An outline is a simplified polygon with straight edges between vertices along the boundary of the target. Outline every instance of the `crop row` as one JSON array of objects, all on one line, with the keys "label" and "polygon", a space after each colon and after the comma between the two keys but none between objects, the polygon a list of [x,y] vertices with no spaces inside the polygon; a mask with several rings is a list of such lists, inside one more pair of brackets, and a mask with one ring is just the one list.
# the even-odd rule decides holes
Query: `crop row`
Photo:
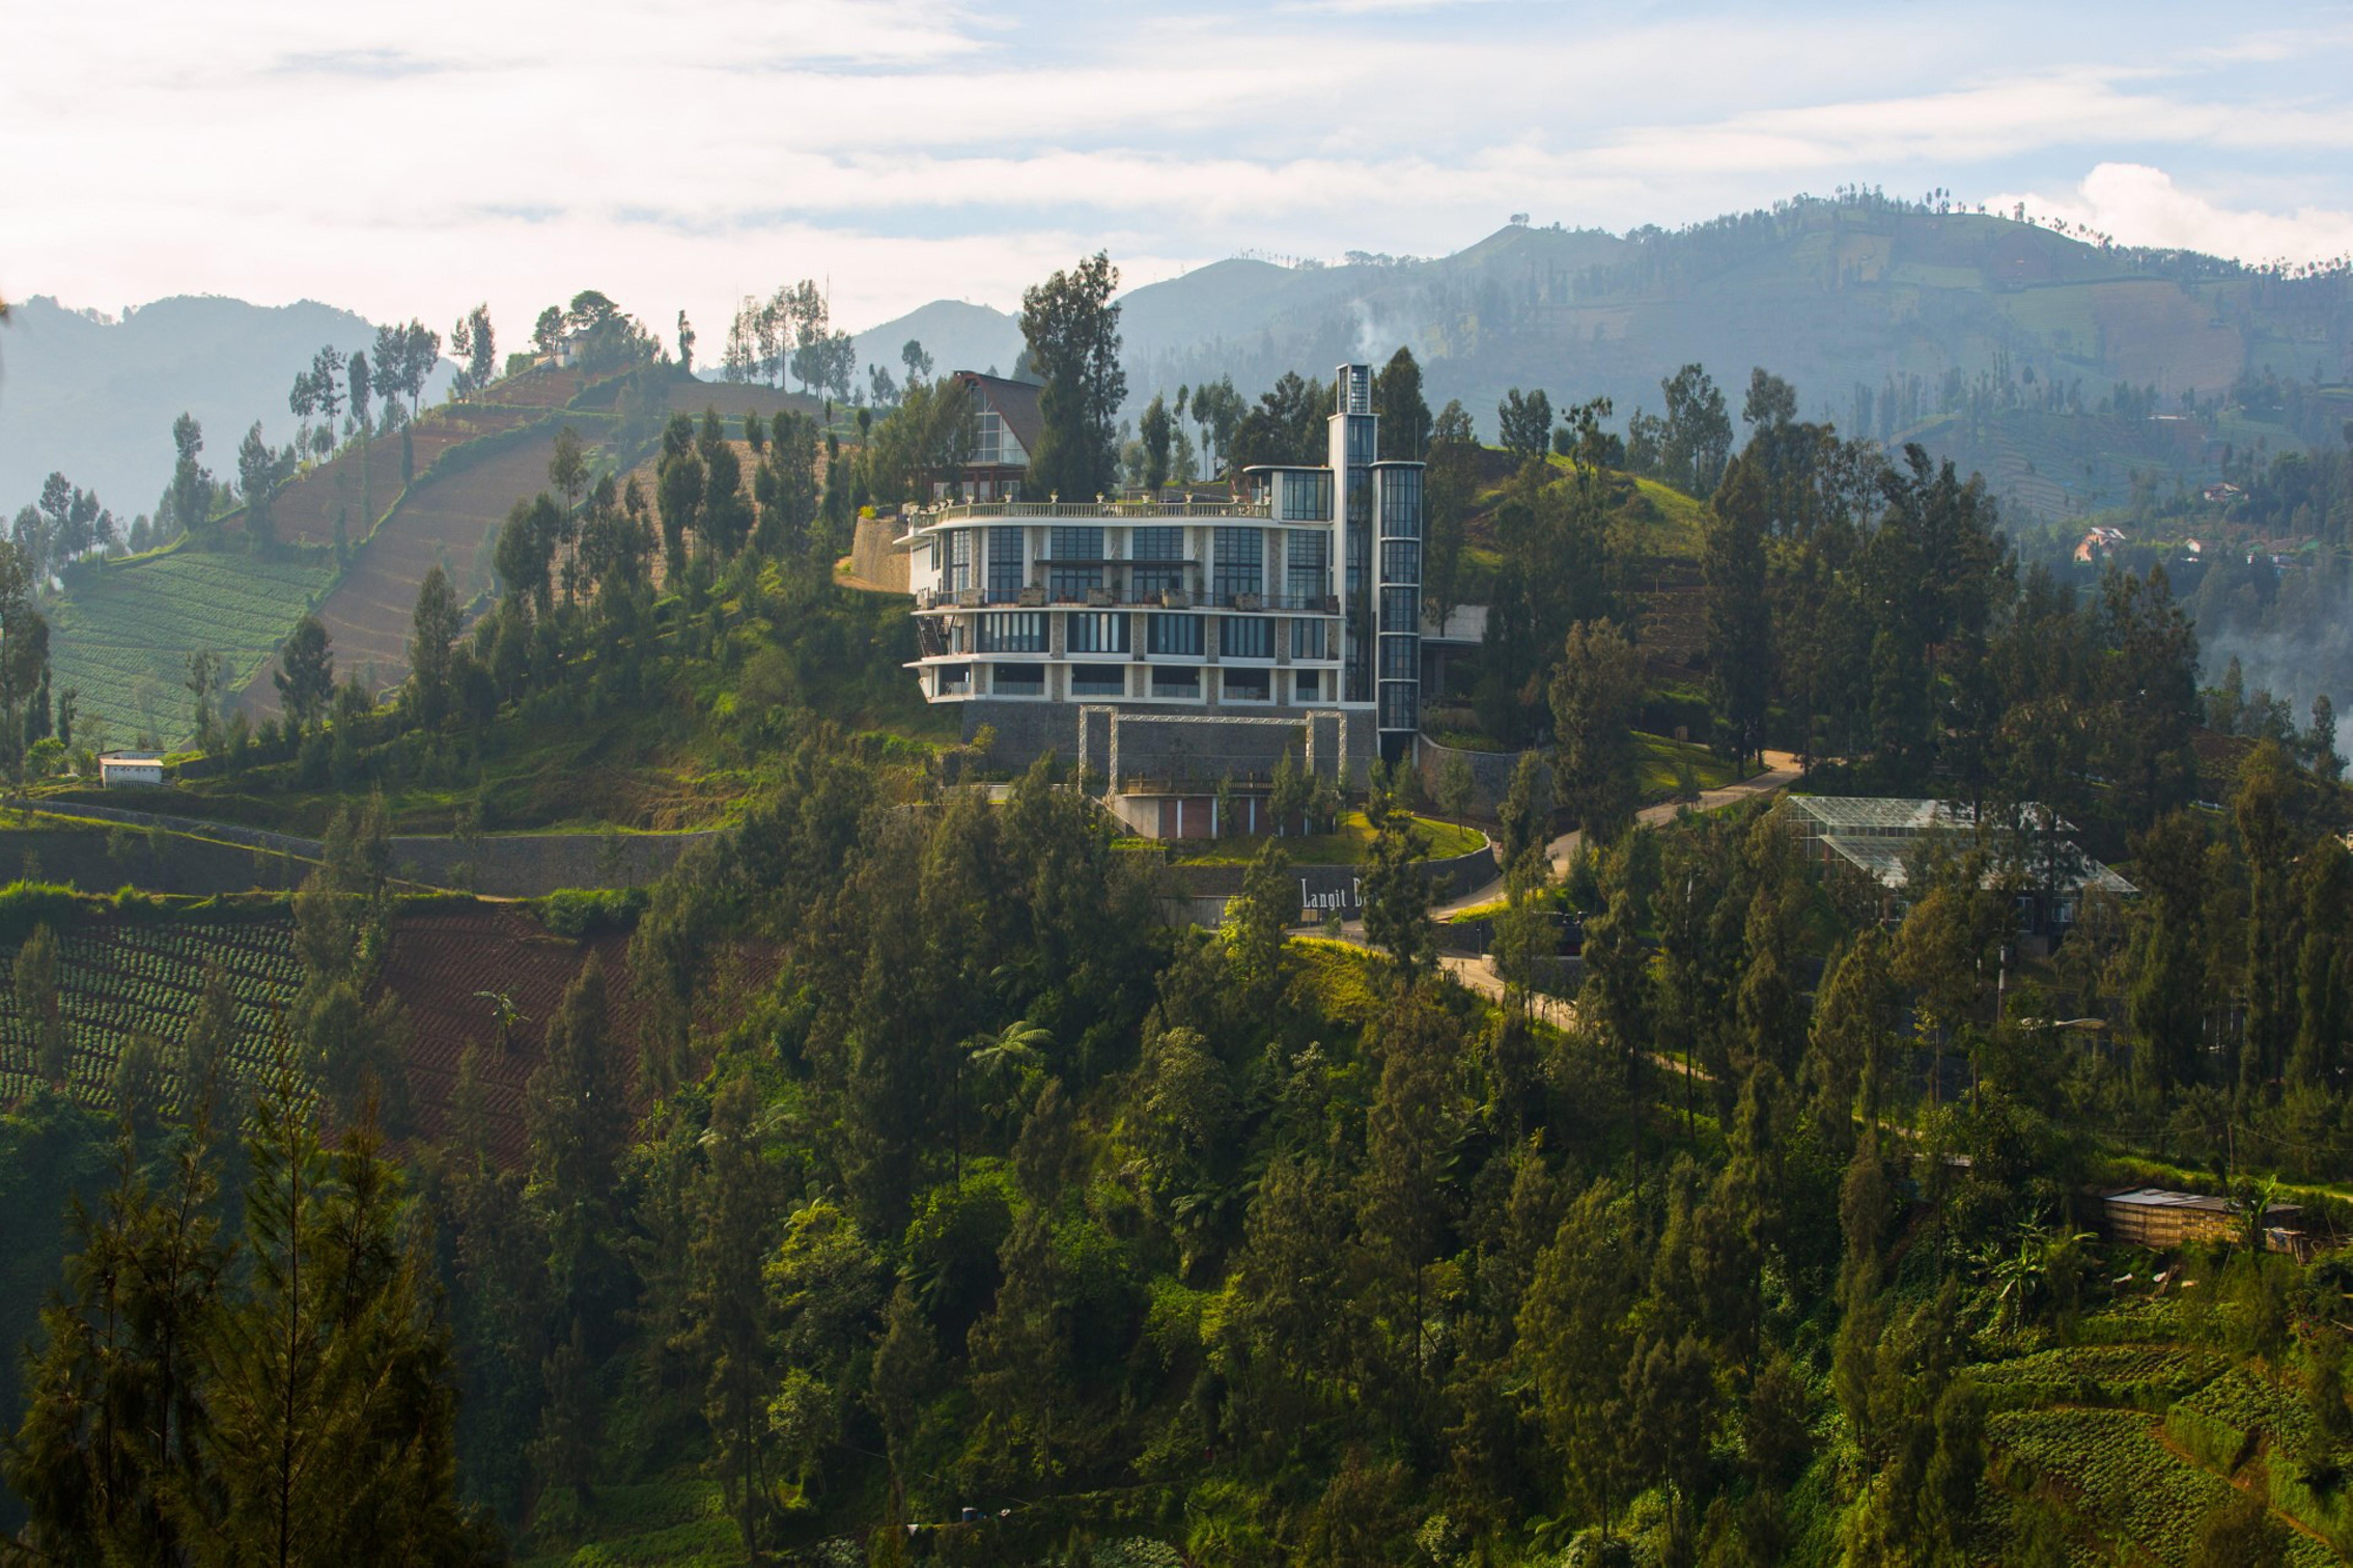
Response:
[{"label": "crop row", "polygon": [[[2020,1410],[1997,1413],[1989,1419],[1988,1436],[2009,1461],[2065,1488],[2074,1509],[2109,1540],[2126,1537],[2148,1558],[2174,1568],[2187,1568],[2200,1524],[2208,1514],[2232,1496],[2230,1483],[2179,1458],[2158,1440],[2152,1420],[2138,1413],[2116,1410]],[[2331,1555],[2299,1536],[2300,1546],[2315,1548],[2314,1553],[2292,1552],[2290,1562],[2321,1563],[2334,1561]]]},{"label": "crop row", "polygon": [[2179,1401],[2179,1409],[2236,1434],[2244,1443],[2266,1436],[2277,1447],[2298,1450],[2315,1435],[2312,1416],[2296,1394],[2242,1368],[2235,1368]]},{"label": "crop row", "polygon": [[153,727],[168,741],[186,733],[190,703],[180,684],[187,654],[207,650],[226,656],[233,679],[240,679],[271,655],[296,620],[333,579],[333,569],[324,565],[182,552],[103,574],[79,586],[58,617],[54,645],[55,685],[79,689],[84,713],[104,718],[119,740],[128,731]]},{"label": "crop row", "polygon": [[[254,1065],[268,1059],[279,1016],[299,991],[302,973],[285,928],[233,921],[160,927],[116,926],[71,931],[59,945],[59,1005],[78,1081],[92,1090],[105,1082],[120,1052],[134,1035],[145,1033],[176,1042],[196,1012],[208,971],[216,966],[236,1008],[234,1058]],[[0,1095],[21,1090],[34,1034],[10,987],[0,988],[0,1040],[10,1070],[0,1070]]]},{"label": "crop row", "polygon": [[2003,1403],[2132,1405],[2158,1407],[2211,1382],[2231,1365],[2225,1357],[2176,1345],[2094,1344],[2052,1349],[1972,1369],[1975,1379]]}]

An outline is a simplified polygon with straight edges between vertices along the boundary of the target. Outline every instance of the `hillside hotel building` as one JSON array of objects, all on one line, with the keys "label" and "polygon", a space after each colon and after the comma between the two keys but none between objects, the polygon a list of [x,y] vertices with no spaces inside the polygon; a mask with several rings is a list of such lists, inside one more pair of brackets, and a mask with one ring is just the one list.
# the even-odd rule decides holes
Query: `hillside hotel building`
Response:
[{"label": "hillside hotel building", "polygon": [[1306,731],[1308,758],[1325,773],[1357,769],[1377,752],[1393,759],[1409,752],[1419,723],[1423,464],[1379,460],[1369,366],[1340,366],[1324,465],[1251,467],[1218,500],[1076,500],[1027,494],[1007,460],[1035,447],[1035,401],[986,378],[973,378],[981,422],[997,432],[987,475],[940,483],[934,503],[908,516],[900,546],[909,551],[921,655],[913,663],[929,701],[963,704],[965,736],[989,724],[1008,762],[1052,751],[1111,776],[1156,773],[1172,782],[1263,772]]}]

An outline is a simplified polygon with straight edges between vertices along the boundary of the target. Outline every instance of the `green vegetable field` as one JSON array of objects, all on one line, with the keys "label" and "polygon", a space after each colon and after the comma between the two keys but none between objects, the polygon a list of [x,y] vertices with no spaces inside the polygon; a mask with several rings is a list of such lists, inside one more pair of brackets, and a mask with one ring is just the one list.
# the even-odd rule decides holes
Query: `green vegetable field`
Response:
[{"label": "green vegetable field", "polygon": [[[132,1035],[143,1031],[175,1044],[197,1009],[207,967],[217,963],[237,1008],[236,1058],[252,1079],[266,1066],[278,1013],[292,1002],[302,978],[290,925],[281,921],[177,921],[155,925],[111,921],[63,928],[59,934],[60,1000],[77,1086],[102,1084]],[[17,1011],[14,989],[0,990],[0,1101],[30,1090],[31,1030]]]},{"label": "green vegetable field", "polygon": [[[232,690],[252,677],[335,577],[334,566],[182,549],[125,565],[115,565],[82,583],[55,609],[52,623],[53,691],[78,689],[83,738],[121,746],[151,733],[168,747],[193,733],[192,700],[184,685],[189,654],[207,650],[226,658],[225,685]],[[103,736],[88,727],[93,717],[103,721]]]}]

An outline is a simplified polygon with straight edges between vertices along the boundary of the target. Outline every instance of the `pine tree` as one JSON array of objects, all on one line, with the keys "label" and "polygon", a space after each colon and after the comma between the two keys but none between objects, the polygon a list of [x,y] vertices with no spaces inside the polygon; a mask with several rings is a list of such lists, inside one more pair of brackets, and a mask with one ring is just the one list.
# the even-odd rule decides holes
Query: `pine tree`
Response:
[{"label": "pine tree", "polygon": [[528,1085],[526,1110],[530,1142],[530,1175],[525,1197],[548,1235],[550,1279],[559,1358],[567,1343],[577,1341],[584,1354],[600,1356],[609,1351],[625,1284],[624,1267],[618,1254],[617,1169],[633,1125],[624,1057],[609,1032],[605,977],[600,959],[592,952],[564,996],[547,1033],[545,1058]]},{"label": "pine tree", "polygon": [[1366,1238],[1387,1293],[1393,1292],[1398,1310],[1389,1315],[1395,1358],[1404,1373],[1395,1391],[1411,1396],[1403,1405],[1415,1420],[1422,1415],[1426,1269],[1436,1258],[1449,1215],[1451,1195],[1440,1177],[1447,1152],[1453,1144],[1461,1112],[1455,1074],[1462,1046],[1461,1032],[1425,987],[1409,994],[1385,1016],[1371,1044],[1382,1066],[1379,1083],[1367,1120],[1362,1218]]},{"label": "pine tree", "polygon": [[46,921],[37,925],[19,951],[13,968],[17,1012],[28,1029],[30,1054],[36,1073],[53,1087],[63,1090],[69,1079],[70,1058],[58,991],[58,949],[55,932]]},{"label": "pine tree", "polygon": [[233,1256],[211,1212],[216,1186],[201,1138],[184,1139],[171,1162],[168,1185],[152,1190],[128,1138],[118,1145],[115,1181],[97,1215],[76,1203],[70,1227],[79,1249],[66,1260],[66,1293],[42,1313],[44,1342],[30,1363],[25,1420],[0,1462],[0,1472],[25,1505],[28,1525],[17,1542],[37,1562],[181,1562],[203,1544],[210,1494],[206,1404],[199,1385],[204,1341],[217,1318],[222,1280]]},{"label": "pine tree", "polygon": [[1375,834],[1369,861],[1363,880],[1363,915],[1366,939],[1388,956],[1400,986],[1409,989],[1435,959],[1435,938],[1430,922],[1430,884],[1416,864],[1429,841],[1409,814],[1387,811]]},{"label": "pine tree", "polygon": [[760,1560],[769,1488],[767,1479],[772,1436],[766,1399],[775,1384],[772,1321],[762,1270],[776,1194],[759,1141],[759,1098],[751,1075],[741,1068],[724,1079],[712,1100],[709,1128],[703,1139],[707,1158],[693,1201],[701,1225],[691,1263],[696,1325],[694,1349],[708,1368],[703,1409],[714,1442],[709,1464],[737,1524],[745,1552],[754,1561]]}]

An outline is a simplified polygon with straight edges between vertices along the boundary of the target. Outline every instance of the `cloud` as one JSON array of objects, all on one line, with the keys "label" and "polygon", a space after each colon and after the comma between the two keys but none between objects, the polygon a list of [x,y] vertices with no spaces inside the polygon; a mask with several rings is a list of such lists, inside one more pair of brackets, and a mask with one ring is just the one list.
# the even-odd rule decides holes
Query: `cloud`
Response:
[{"label": "cloud", "polygon": [[385,79],[426,74],[455,68],[448,60],[428,59],[390,47],[365,47],[290,54],[282,57],[272,68],[281,74],[311,74]]},{"label": "cloud", "polygon": [[[1008,305],[1044,269],[1107,246],[1134,283],[1249,248],[1333,257],[1348,248],[1438,254],[1471,242],[1516,211],[1586,227],[1685,223],[1839,183],[2027,193],[2031,206],[2120,235],[2255,258],[2335,254],[2353,195],[2341,18],[2201,46],[2189,8],[2025,7],[2009,1],[1765,16],[1725,4],[1691,7],[1507,6],[1466,0],[1316,0],[1085,8],[1049,0],[688,0],[657,10],[616,0],[412,0],[396,12],[268,0],[209,8],[128,0],[114,8],[44,6],[16,19],[0,69],[0,165],[10,169],[7,222],[0,222],[0,291],[115,303],[200,289],[276,301],[313,295],[383,316],[444,321],[483,297],[517,332],[543,304],[594,284],[663,324],[683,305],[714,342],[736,297],[803,276],[832,279],[838,316],[857,327],[942,296]],[[2010,41],[2031,25],[2037,47],[2024,64]]]},{"label": "cloud", "polygon": [[2353,256],[2353,211],[2307,206],[2285,213],[2221,206],[2207,197],[2180,189],[2167,171],[2137,163],[2104,163],[2094,168],[2068,195],[2052,199],[2031,191],[1997,195],[1989,205],[2002,211],[2022,203],[2030,214],[2089,227],[2129,245],[2188,249],[2253,261],[2314,262]]}]

